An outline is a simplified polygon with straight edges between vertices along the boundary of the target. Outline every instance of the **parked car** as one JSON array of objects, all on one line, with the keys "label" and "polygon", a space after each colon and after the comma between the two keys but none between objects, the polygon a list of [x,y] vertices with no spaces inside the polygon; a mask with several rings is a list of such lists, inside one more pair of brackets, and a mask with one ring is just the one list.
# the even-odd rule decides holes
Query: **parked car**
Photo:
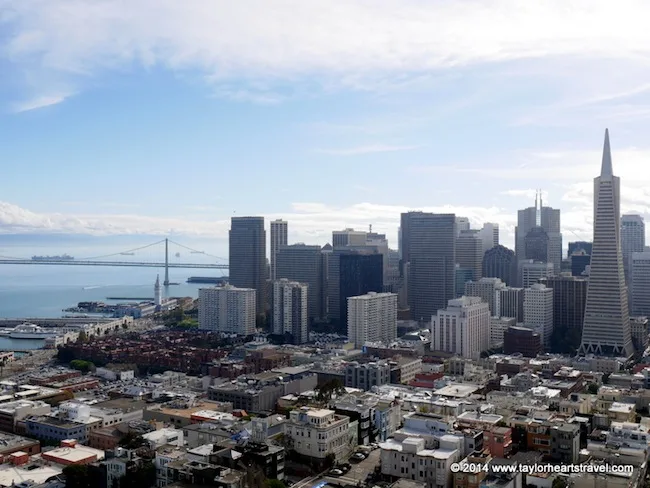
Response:
[{"label": "parked car", "polygon": [[360,452],[356,452],[351,458],[359,461],[366,459],[366,455]]},{"label": "parked car", "polygon": [[331,476],[339,476],[343,474],[343,471],[339,469],[335,468],[335,469],[330,470],[328,474]]}]

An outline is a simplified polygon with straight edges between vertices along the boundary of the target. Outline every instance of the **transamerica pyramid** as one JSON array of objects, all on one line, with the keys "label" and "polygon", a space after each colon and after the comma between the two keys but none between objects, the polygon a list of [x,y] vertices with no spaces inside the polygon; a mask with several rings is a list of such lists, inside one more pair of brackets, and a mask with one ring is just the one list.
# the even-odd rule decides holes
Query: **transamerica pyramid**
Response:
[{"label": "transamerica pyramid", "polygon": [[583,355],[590,354],[605,356],[630,357],[634,352],[631,337],[627,293],[625,282],[620,235],[620,179],[613,175],[613,170],[608,130],[606,129],[600,176],[594,179],[594,218],[593,245],[581,344],[578,353]]}]

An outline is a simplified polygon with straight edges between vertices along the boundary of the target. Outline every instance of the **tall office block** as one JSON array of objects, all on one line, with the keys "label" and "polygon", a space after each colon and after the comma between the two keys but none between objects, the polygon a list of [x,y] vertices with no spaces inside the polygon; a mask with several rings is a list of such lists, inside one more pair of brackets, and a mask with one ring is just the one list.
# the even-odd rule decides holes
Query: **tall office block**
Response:
[{"label": "tall office block", "polygon": [[232,217],[231,222],[231,228],[229,232],[229,280],[232,285],[239,288],[251,288],[256,290],[256,298],[257,302],[256,313],[261,314],[266,312],[266,289],[267,271],[266,248],[266,234],[263,217]]},{"label": "tall office block", "polygon": [[470,222],[468,218],[466,217],[456,216],[455,220],[456,222],[456,230],[457,236],[461,234],[462,232],[471,230],[470,229]]},{"label": "tall office block", "polygon": [[272,330],[274,334],[289,336],[293,344],[301,344],[308,341],[308,285],[283,279],[280,279],[273,282],[272,304]]},{"label": "tall office block", "polygon": [[392,293],[379,293],[372,292],[362,295],[348,298],[348,340],[354,344],[356,348],[362,348],[366,342],[381,342],[388,343],[396,338],[397,330],[397,295]]},{"label": "tall office block", "polygon": [[455,267],[456,259],[455,252],[456,230],[455,214],[435,214],[419,212],[402,213],[402,230],[403,256],[402,260],[407,259],[409,263],[408,298],[412,317],[417,320],[428,320],[447,304],[448,300],[454,298],[455,284]]},{"label": "tall office block", "polygon": [[489,349],[490,339],[490,318],[489,305],[477,297],[462,297],[458,299],[449,300],[447,307],[438,311],[431,319],[431,350],[454,353],[466,358],[478,359],[483,351]]},{"label": "tall office block", "polygon": [[198,310],[199,329],[246,336],[256,333],[256,290],[239,288],[227,284],[220,287],[199,289]]},{"label": "tall office block", "polygon": [[551,352],[570,353],[574,354],[580,344],[586,301],[588,281],[586,278],[563,274],[541,280],[547,287],[553,290],[553,326],[554,332],[551,347]]},{"label": "tall office block", "polygon": [[545,230],[541,227],[535,226],[526,235],[524,239],[525,253],[525,259],[542,262],[550,262],[549,255],[549,237]]},{"label": "tall office block", "polygon": [[277,260],[276,273],[277,279],[285,278],[289,280],[307,284],[309,288],[308,297],[308,316],[311,321],[325,318],[326,314],[323,295],[324,270],[322,250],[320,246],[307,245],[301,243],[297,244],[281,246],[277,252]]},{"label": "tall office block", "polygon": [[635,316],[650,316],[650,252],[633,252],[631,259],[631,274],[630,278],[631,306],[631,313]]},{"label": "tall office block", "polygon": [[483,277],[491,277],[498,278],[508,286],[514,286],[517,280],[517,263],[514,251],[511,250],[501,245],[497,245],[485,252],[482,261],[482,273]]},{"label": "tall office block", "polygon": [[499,290],[507,288],[506,286],[499,278],[482,278],[477,281],[470,281],[465,284],[465,295],[468,296],[480,297],[485,303],[488,303],[491,316],[496,316],[499,312]]},{"label": "tall office block", "polygon": [[497,290],[498,295],[499,309],[497,315],[501,317],[511,317],[516,319],[516,323],[522,323],[524,319],[523,305],[524,299],[524,288],[507,287]]},{"label": "tall office block", "polygon": [[[384,284],[387,285],[389,281],[390,264],[390,251],[388,241],[385,234],[381,234],[372,232],[368,232],[366,235],[365,246],[376,248],[378,252],[382,255],[383,261],[383,267],[384,277],[383,275]],[[396,265],[399,266],[399,261]]]},{"label": "tall office block", "polygon": [[630,283],[630,270],[632,255],[634,253],[645,252],[645,225],[643,217],[633,214],[631,215],[623,215],[621,218],[621,233],[620,235],[624,269],[626,279],[626,283]]},{"label": "tall office block", "polygon": [[575,251],[570,257],[571,273],[574,276],[584,276],[586,272],[588,266],[590,266],[591,256],[583,250]]},{"label": "tall office block", "polygon": [[494,223],[484,223],[483,226],[479,232],[479,235],[482,241],[483,245],[483,254],[494,247],[499,245],[499,228],[498,224]]},{"label": "tall office block", "polygon": [[631,339],[627,293],[624,274],[620,235],[620,179],[613,174],[609,135],[606,130],[600,177],[594,178],[594,236],[586,305],[580,353],[629,357],[634,351]]},{"label": "tall office block", "polygon": [[574,241],[568,243],[568,251],[567,256],[570,257],[576,252],[583,251],[588,255],[591,255],[593,246],[593,242],[583,241]]},{"label": "tall office block", "polygon": [[554,275],[554,267],[553,263],[540,262],[531,260],[523,261],[519,263],[520,270],[519,274],[521,283],[523,288],[528,288],[542,279]]},{"label": "tall office block", "polygon": [[340,328],[343,329],[347,323],[347,301],[348,297],[364,295],[369,292],[383,292],[383,256],[377,252],[343,249],[338,249],[331,253],[328,258],[328,316],[339,323]]},{"label": "tall office block", "polygon": [[540,283],[537,283],[524,290],[524,326],[538,333],[546,350],[550,347],[551,337],[553,330],[553,290]]},{"label": "tall office block", "polygon": [[332,236],[332,245],[335,250],[340,247],[353,246],[362,246],[366,244],[367,236],[367,232],[363,231],[356,231],[350,228],[347,228],[341,231],[333,231]]},{"label": "tall office block", "polygon": [[549,238],[548,245],[548,262],[553,263],[555,272],[559,273],[561,269],[562,253],[562,240],[560,216],[560,210],[542,206],[541,191],[536,198],[535,207],[531,207],[518,211],[518,221],[515,230],[515,252],[518,261],[525,260],[525,239],[527,234],[535,227],[540,227],[545,231]]},{"label": "tall office block", "polygon": [[288,245],[288,222],[281,220],[276,220],[271,222],[270,231],[270,236],[271,240],[270,245],[270,251],[271,255],[270,264],[270,279],[273,280],[279,279],[276,274],[277,262],[277,252],[280,247]]},{"label": "tall office block", "polygon": [[483,242],[478,231],[474,230],[461,231],[456,241],[456,262],[461,268],[472,269],[472,280],[479,280],[482,276]]}]

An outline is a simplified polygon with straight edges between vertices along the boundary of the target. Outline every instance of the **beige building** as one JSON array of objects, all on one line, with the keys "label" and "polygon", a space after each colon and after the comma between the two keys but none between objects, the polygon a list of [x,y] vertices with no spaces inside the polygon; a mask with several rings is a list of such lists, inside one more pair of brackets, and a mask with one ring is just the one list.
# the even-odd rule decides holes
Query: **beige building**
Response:
[{"label": "beige building", "polygon": [[345,460],[353,447],[350,443],[350,431],[349,427],[350,421],[348,417],[335,414],[332,410],[304,407],[298,410],[292,410],[285,429],[285,434],[289,441],[291,448],[299,454],[318,459],[325,459],[331,452],[337,460]]}]

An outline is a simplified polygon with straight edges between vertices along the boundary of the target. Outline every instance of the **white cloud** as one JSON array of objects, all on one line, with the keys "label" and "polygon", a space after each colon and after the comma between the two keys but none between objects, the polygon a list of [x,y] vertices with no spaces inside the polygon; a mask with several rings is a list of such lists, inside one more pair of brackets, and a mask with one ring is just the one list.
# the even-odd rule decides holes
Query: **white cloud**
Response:
[{"label": "white cloud", "polygon": [[361,146],[338,149],[322,149],[317,151],[326,154],[340,156],[350,156],[388,152],[392,152],[413,150],[422,147],[421,145],[398,145],[377,144],[373,145]]},{"label": "white cloud", "polygon": [[[330,0],[325,1],[277,0],[270,2],[263,0],[195,0],[186,3],[175,0],[65,0],[4,0],[5,44],[1,52],[22,67],[69,74],[78,80],[104,71],[132,66],[134,62],[144,66],[162,66],[175,71],[199,72],[220,86],[216,93],[241,99],[253,99],[273,104],[278,98],[272,91],[274,80],[293,83],[308,77],[327,89],[341,85],[353,88],[409,86],[427,78],[427,73],[444,68],[527,59],[574,56],[636,61],[650,52],[650,32],[644,22],[650,15],[650,4],[642,0],[585,0],[536,2],[471,0],[464,2],[427,2],[420,0]],[[232,81],[247,80],[246,89],[232,88]]]},{"label": "white cloud", "polygon": [[41,96],[28,100],[21,102],[15,103],[12,108],[14,113],[20,113],[47,107],[58,104],[66,100],[69,97],[66,95],[55,95],[53,96]]}]

